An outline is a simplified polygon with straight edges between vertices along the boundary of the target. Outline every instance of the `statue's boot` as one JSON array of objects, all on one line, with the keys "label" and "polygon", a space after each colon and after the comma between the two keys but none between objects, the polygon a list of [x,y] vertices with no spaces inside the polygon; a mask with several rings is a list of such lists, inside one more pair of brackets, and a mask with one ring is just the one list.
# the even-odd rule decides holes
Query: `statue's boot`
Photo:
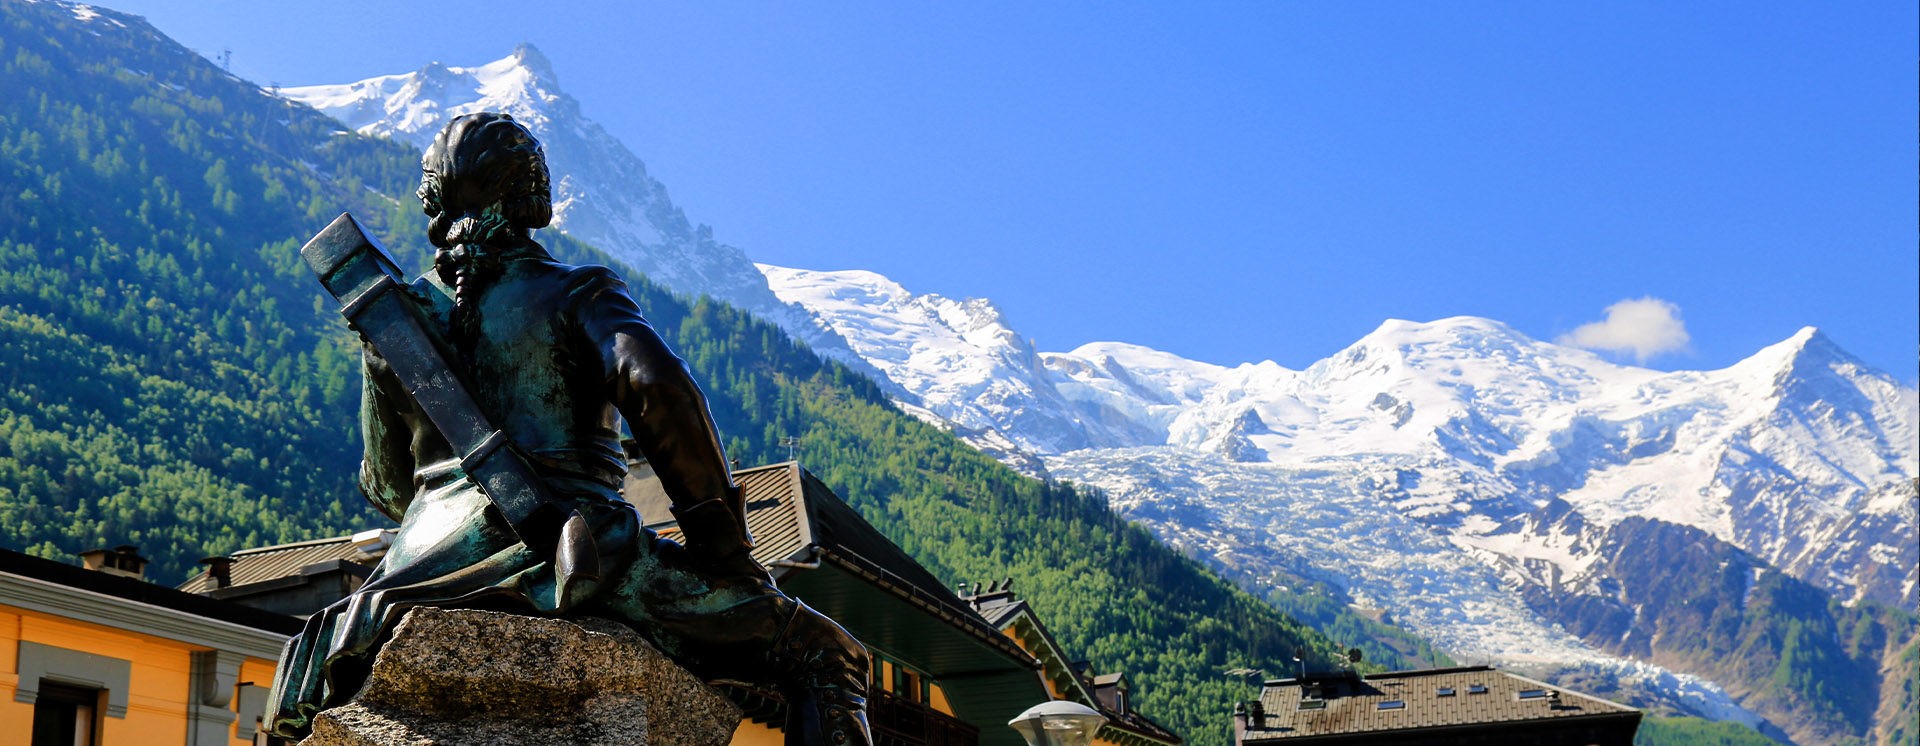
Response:
[{"label": "statue's boot", "polygon": [[784,686],[788,714],[785,727],[785,746],[871,746],[872,739],[867,720],[865,696],[870,663],[864,647],[834,621],[795,600],[795,610],[772,650],[773,665]]},{"label": "statue's boot", "polygon": [[872,742],[865,711],[865,698],[839,688],[811,688],[788,696],[788,716],[785,728],[785,746],[870,746]]},{"label": "statue's boot", "polygon": [[[752,559],[744,522],[726,501],[714,499],[684,507],[673,506],[685,542],[651,549],[660,562],[650,565],[660,576],[644,573],[614,580],[613,590],[600,598],[615,615],[643,621],[635,628],[659,640],[664,651],[708,678],[775,686],[787,700],[786,744],[801,746],[870,746],[872,741],[864,708],[870,663],[865,647],[829,617],[778,591],[767,571]],[[661,591],[678,585],[658,580],[667,575],[697,575],[707,591],[689,595]]]}]

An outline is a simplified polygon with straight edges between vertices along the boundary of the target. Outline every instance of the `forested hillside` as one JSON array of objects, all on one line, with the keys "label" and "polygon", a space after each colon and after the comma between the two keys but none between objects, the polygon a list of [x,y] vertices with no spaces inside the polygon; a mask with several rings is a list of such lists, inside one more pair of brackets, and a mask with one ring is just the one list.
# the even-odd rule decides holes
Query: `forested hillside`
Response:
[{"label": "forested hillside", "polygon": [[[96,545],[138,544],[162,582],[182,580],[198,558],[244,547],[343,533],[382,522],[351,487],[356,462],[357,348],[297,258],[298,244],[342,210],[352,210],[412,267],[426,265],[421,219],[411,199],[419,155],[401,146],[351,135],[320,114],[268,96],[166,39],[136,18],[54,3],[0,2],[0,315],[0,545],[62,560]],[[1198,744],[1223,744],[1227,707],[1251,690],[1221,674],[1228,667],[1285,665],[1297,645],[1323,663],[1345,646],[1312,632],[1115,517],[1096,493],[1026,478],[891,406],[873,383],[809,353],[773,328],[720,303],[685,301],[631,277],[648,314],[705,383],[732,454],[749,464],[785,459],[779,437],[799,436],[802,460],[894,540],[949,582],[1011,577],[1066,645],[1102,671],[1125,669],[1142,709]],[[542,234],[564,258],[605,261],[590,247]]]},{"label": "forested hillside", "polygon": [[0,39],[0,68],[8,93],[0,98],[0,460],[0,543],[50,557],[121,542],[139,545],[161,579],[180,579],[201,556],[245,546],[305,538],[374,520],[352,491],[352,415],[358,399],[356,348],[316,311],[317,294],[295,254],[301,237],[345,208],[384,228],[413,211],[371,190],[395,193],[417,177],[409,152],[386,143],[339,136],[331,120],[275,100],[173,44],[158,44],[140,22],[104,15],[86,21],[59,5],[6,2]]},{"label": "forested hillside", "polygon": [[1711,721],[1698,718],[1684,717],[1670,718],[1648,717],[1643,720],[1634,740],[1635,746],[1771,746],[1777,742],[1751,729],[1737,723]]}]

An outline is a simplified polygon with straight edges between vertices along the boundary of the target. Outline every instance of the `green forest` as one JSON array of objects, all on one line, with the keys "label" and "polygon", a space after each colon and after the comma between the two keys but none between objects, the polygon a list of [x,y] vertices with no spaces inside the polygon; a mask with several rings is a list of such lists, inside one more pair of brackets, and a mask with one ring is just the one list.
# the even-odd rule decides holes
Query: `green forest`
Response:
[{"label": "green forest", "polygon": [[[0,99],[0,545],[63,561],[89,548],[132,543],[153,561],[149,574],[169,584],[190,576],[199,558],[249,547],[336,535],[384,523],[351,486],[357,462],[358,346],[297,258],[298,245],[342,210],[352,211],[410,267],[427,265],[423,220],[410,196],[419,175],[416,150],[343,131],[339,123],[231,76],[131,17],[108,13],[88,28],[58,7],[0,2],[0,71],[9,93]],[[1256,599],[1117,516],[1097,492],[1021,475],[893,407],[873,382],[816,356],[774,328],[721,303],[673,296],[627,272],[641,305],[705,386],[731,455],[748,465],[785,459],[779,437],[799,436],[803,462],[884,532],[948,583],[1010,577],[1065,644],[1101,671],[1126,671],[1142,710],[1198,744],[1223,744],[1230,705],[1253,690],[1223,670],[1277,666],[1301,646],[1323,666],[1351,644],[1366,648],[1372,665],[1396,666],[1434,657],[1418,639],[1337,608],[1320,609],[1343,637],[1332,640]],[[609,263],[604,254],[549,231],[540,236],[563,259]]]},{"label": "green forest", "polygon": [[1635,746],[1772,746],[1777,742],[1739,723],[1709,721],[1704,719],[1688,717],[1668,718],[1648,717],[1643,720],[1634,740]]}]

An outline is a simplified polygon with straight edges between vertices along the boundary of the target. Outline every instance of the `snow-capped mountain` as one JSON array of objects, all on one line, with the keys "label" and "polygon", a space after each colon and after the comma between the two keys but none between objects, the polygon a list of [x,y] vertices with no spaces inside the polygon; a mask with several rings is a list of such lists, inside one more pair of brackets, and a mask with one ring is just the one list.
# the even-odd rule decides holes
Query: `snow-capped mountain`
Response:
[{"label": "snow-capped mountain", "polygon": [[558,79],[545,57],[534,46],[522,44],[507,57],[475,67],[453,67],[434,62],[413,73],[380,76],[352,83],[281,88],[280,96],[315,107],[360,133],[399,140],[424,149],[451,117],[481,111],[508,113],[531,129],[542,142],[554,183],[554,227],[597,247],[679,294],[712,296],[779,325],[814,348],[866,371],[865,363],[805,311],[783,303],[770,292],[767,281],[739,248],[716,241],[710,227],[693,223],[671,199],[665,186],[650,176],[642,160],[598,124],[583,116],[578,102],[559,88]]},{"label": "snow-capped mountain", "polygon": [[891,380],[919,395],[921,407],[971,433],[990,432],[1056,464],[1081,464],[1107,450],[1170,447],[1231,463],[1262,464],[1302,470],[1397,471],[1378,497],[1466,548],[1553,565],[1567,583],[1585,571],[1583,560],[1551,540],[1518,540],[1514,520],[1562,499],[1596,530],[1635,516],[1695,527],[1851,601],[1864,598],[1915,607],[1915,524],[1905,495],[1915,475],[1917,393],[1864,366],[1811,327],[1724,370],[1663,372],[1611,363],[1584,350],[1533,340],[1496,321],[1463,317],[1423,323],[1392,320],[1337,354],[1297,372],[1267,361],[1227,368],[1121,343],[1094,343],[1066,353],[1036,353],[989,302],[916,295],[872,272],[813,272],[760,265],[780,297],[815,311]]},{"label": "snow-capped mountain", "polygon": [[[787,300],[808,309],[835,329],[858,330],[856,337],[844,337],[855,352],[901,388],[914,393],[930,410],[931,416],[967,435],[975,444],[993,452],[1030,451],[1046,454],[1096,445],[1119,445],[1082,422],[1071,403],[1056,392],[1034,348],[1006,325],[998,309],[983,299],[956,301],[935,295],[915,296],[879,274],[861,271],[824,272],[783,268],[758,264],[771,283],[787,290]],[[1018,433],[1011,442],[1000,435]]]},{"label": "snow-capped mountain", "polygon": [[916,296],[874,272],[807,272],[761,265],[778,296],[811,309],[893,381],[918,394],[921,411],[995,451],[1016,443],[1053,475],[1105,488],[1117,508],[1184,550],[1255,583],[1278,570],[1328,581],[1461,656],[1525,666],[1551,662],[1609,670],[1614,680],[1663,680],[1704,711],[1724,717],[1738,710],[1713,684],[1633,661],[1566,630],[1571,619],[1552,599],[1618,597],[1665,581],[1664,577],[1617,577],[1618,526],[1650,520],[1697,531],[1702,540],[1754,559],[1755,573],[1784,572],[1849,603],[1868,599],[1910,610],[1916,607],[1916,440],[1920,395],[1854,359],[1811,327],[1724,370],[1664,372],[1615,364],[1582,350],[1534,340],[1495,320],[1460,317],[1425,323],[1392,320],[1335,355],[1297,371],[1267,362],[1225,368],[1133,345],[1099,342],[1065,353],[1037,353],[987,301]]}]

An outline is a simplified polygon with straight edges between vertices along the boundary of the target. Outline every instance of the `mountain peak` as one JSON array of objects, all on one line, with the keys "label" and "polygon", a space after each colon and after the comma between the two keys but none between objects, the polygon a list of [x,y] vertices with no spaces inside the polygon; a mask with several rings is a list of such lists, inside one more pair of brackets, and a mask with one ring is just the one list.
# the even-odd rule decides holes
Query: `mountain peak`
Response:
[{"label": "mountain peak", "polygon": [[310,105],[364,134],[393,137],[424,148],[450,117],[477,111],[505,112],[535,130],[555,119],[578,119],[573,102],[557,89],[557,79],[547,58],[532,45],[523,43],[506,56],[482,65],[470,67],[453,66],[434,60],[413,73],[375,77],[347,84],[293,87],[281,89],[281,96]]},{"label": "mountain peak", "polygon": [[535,74],[536,78],[555,85],[559,83],[548,58],[529,42],[522,42],[516,46],[508,59],[514,60],[516,64]]},{"label": "mountain peak", "polygon": [[1852,355],[1843,349],[1821,330],[1813,326],[1804,326],[1780,344],[1790,345],[1797,349],[1797,356],[1804,358],[1810,356],[1826,357],[1831,358],[1836,357],[1851,361],[1855,361]]},{"label": "mountain peak", "polygon": [[1418,322],[1400,319],[1389,319],[1330,360],[1350,359],[1354,363],[1369,355],[1377,356],[1383,353],[1391,357],[1411,360],[1419,358],[1456,357],[1463,354],[1481,356],[1496,350],[1514,351],[1534,345],[1536,341],[1502,322],[1475,316],[1454,316],[1427,322]]},{"label": "mountain peak", "polygon": [[1530,339],[1505,323],[1488,318],[1464,315],[1443,318],[1427,322],[1419,322],[1402,319],[1390,318],[1362,339],[1389,339],[1413,341],[1432,341],[1493,336]]},{"label": "mountain peak", "polygon": [[1763,370],[1773,375],[1803,374],[1817,367],[1829,367],[1837,363],[1859,367],[1861,363],[1814,326],[1804,326],[1784,340],[1765,347],[1738,363],[1733,367]]}]

